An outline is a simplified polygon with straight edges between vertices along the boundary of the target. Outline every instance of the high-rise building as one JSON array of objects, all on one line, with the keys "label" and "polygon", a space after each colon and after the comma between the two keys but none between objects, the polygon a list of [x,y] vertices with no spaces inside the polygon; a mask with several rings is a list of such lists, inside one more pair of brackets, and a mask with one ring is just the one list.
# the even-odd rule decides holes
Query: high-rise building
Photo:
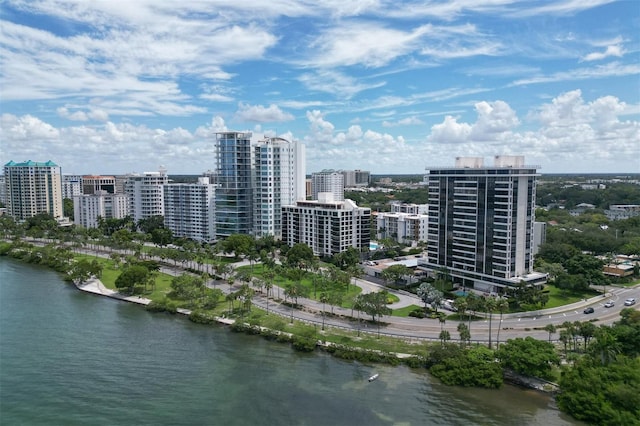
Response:
[{"label": "high-rise building", "polygon": [[320,193],[329,193],[333,194],[333,199],[336,201],[344,201],[344,175],[340,172],[329,169],[322,170],[324,171],[312,173],[312,188],[313,192],[312,199],[317,200]]},{"label": "high-rise building", "polygon": [[256,143],[254,147],[254,155],[255,185],[253,197],[253,213],[254,233],[256,237],[271,235],[279,239],[282,233],[282,206],[291,204],[306,199],[305,170],[305,162],[304,145],[298,142],[276,137],[277,138],[267,138]]},{"label": "high-rise building", "polygon": [[210,183],[209,177],[199,177],[197,183],[176,183],[164,185],[164,225],[172,231],[174,237],[182,237],[201,242],[211,242],[215,240],[214,206],[215,190],[215,184]]},{"label": "high-rise building", "polygon": [[116,191],[116,180],[115,176],[84,175],[82,178],[82,194],[94,194],[98,191],[104,191],[111,194],[116,193],[122,193],[122,191]]},{"label": "high-rise building", "polygon": [[514,286],[522,282],[536,285],[546,282],[546,274],[533,273],[533,259],[536,179],[538,175],[536,166],[525,166],[523,156],[495,156],[494,167],[484,167],[482,158],[470,157],[457,158],[455,168],[431,168],[428,175],[428,234],[427,257],[419,260],[419,265],[432,272],[446,269],[455,282],[486,292],[500,292],[504,287]]},{"label": "high-rise building", "polygon": [[81,194],[73,197],[74,209],[74,223],[87,228],[96,228],[99,226],[100,218],[105,219],[120,219],[124,218],[128,215],[127,198],[126,194],[115,194],[109,193],[103,190],[99,190],[92,194]]},{"label": "high-rise building", "polygon": [[357,169],[355,170],[343,170],[339,171],[344,175],[344,188],[353,187],[357,187],[368,186],[370,183],[370,172]]},{"label": "high-rise building", "polygon": [[217,238],[224,238],[234,234],[253,234],[253,171],[252,164],[251,133],[229,132],[216,133],[216,180],[217,186],[215,194],[215,225]]},{"label": "high-rise building", "polygon": [[283,206],[283,212],[282,241],[291,246],[299,243],[303,243],[309,246],[317,256],[331,256],[353,247],[360,251],[368,250],[370,242],[370,232],[371,212],[369,208],[358,207],[352,200],[334,200],[331,193],[320,193],[318,200],[297,201],[295,205]]},{"label": "high-rise building", "polygon": [[128,175],[124,190],[127,196],[129,216],[136,222],[140,220],[155,216],[164,216],[164,195],[163,186],[168,183],[168,176],[166,170],[162,166],[158,172],[145,172],[142,174],[134,174]]},{"label": "high-rise building", "polygon": [[4,165],[7,214],[18,220],[24,220],[41,213],[47,213],[57,219],[63,217],[62,178],[61,168],[51,161],[43,162],[35,162],[30,160],[20,163],[11,161]]},{"label": "high-rise building", "polygon": [[78,175],[62,175],[62,193],[63,199],[73,199],[73,197],[82,194],[82,177]]}]

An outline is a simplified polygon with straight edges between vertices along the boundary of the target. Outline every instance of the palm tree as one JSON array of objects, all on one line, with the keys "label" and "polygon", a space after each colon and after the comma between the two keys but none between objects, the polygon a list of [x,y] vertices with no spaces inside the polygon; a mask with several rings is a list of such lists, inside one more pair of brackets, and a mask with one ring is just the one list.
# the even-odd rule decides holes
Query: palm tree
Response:
[{"label": "palm tree", "polygon": [[328,300],[329,299],[327,294],[326,292],[322,292],[320,296],[320,300],[322,304],[322,330],[326,329],[325,328],[325,304]]},{"label": "palm tree", "polygon": [[451,338],[450,332],[447,330],[441,330],[440,334],[439,335],[439,339],[441,340],[441,344],[443,348],[444,346],[446,341],[450,340]]},{"label": "palm tree", "polygon": [[470,333],[469,329],[466,324],[462,323],[458,323],[457,329],[460,335],[461,344],[462,348],[466,346],[466,342],[470,341],[471,336]]},{"label": "palm tree", "polygon": [[496,308],[499,310],[500,314],[500,318],[498,331],[496,341],[496,348],[500,347],[499,346],[500,338],[499,340],[500,335],[500,331],[502,327],[503,315],[504,311],[508,309],[509,305],[507,300],[503,298],[501,298],[497,301],[497,305]]},{"label": "palm tree", "polygon": [[552,334],[556,332],[556,327],[555,325],[550,323],[550,324],[545,325],[544,330],[548,332],[549,333],[549,337],[548,339],[550,344]]},{"label": "palm tree", "polygon": [[492,315],[495,310],[497,306],[497,300],[492,297],[488,297],[490,298],[485,298],[484,302],[484,306],[485,310],[488,314],[489,318],[489,349],[493,348],[492,347]]}]

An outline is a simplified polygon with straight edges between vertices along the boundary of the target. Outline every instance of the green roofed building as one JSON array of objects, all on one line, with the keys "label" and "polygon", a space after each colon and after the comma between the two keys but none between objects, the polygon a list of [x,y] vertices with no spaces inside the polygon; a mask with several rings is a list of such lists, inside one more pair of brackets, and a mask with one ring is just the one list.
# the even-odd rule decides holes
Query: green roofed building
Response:
[{"label": "green roofed building", "polygon": [[47,213],[56,218],[63,218],[62,179],[61,168],[51,161],[43,162],[29,161],[18,163],[11,161],[4,165],[7,214],[18,220],[23,220],[41,213]]}]

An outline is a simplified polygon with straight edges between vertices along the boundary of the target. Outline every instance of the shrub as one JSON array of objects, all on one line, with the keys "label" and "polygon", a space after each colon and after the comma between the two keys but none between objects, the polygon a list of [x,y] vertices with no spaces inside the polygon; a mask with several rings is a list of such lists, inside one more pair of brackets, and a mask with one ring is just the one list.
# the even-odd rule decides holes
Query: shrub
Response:
[{"label": "shrub", "polygon": [[294,336],[292,340],[292,346],[295,350],[303,352],[311,352],[315,350],[316,346],[316,340],[307,337],[299,336]]}]

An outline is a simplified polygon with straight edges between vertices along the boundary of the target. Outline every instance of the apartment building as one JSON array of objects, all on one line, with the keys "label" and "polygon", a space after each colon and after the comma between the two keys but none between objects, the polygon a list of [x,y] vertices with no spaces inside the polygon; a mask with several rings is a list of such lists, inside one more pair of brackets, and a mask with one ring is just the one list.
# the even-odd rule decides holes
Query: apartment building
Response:
[{"label": "apartment building", "polygon": [[343,174],[344,180],[344,188],[355,187],[359,187],[368,186],[370,183],[370,172],[357,169],[355,170],[343,170],[339,171]]},{"label": "apartment building", "polygon": [[376,215],[377,239],[392,239],[402,244],[412,245],[427,240],[428,216],[426,213],[427,205],[408,204],[400,203],[392,203],[392,212],[381,212]]},{"label": "apartment building", "polygon": [[160,168],[159,172],[145,172],[142,174],[133,174],[127,175],[127,179],[124,186],[124,191],[127,196],[128,206],[128,213],[135,222],[147,218],[154,216],[164,216],[164,195],[163,186],[168,183],[168,177],[166,169]]},{"label": "apartment building", "polygon": [[493,166],[486,167],[481,157],[458,157],[454,168],[432,168],[428,174],[428,204],[427,257],[419,260],[418,265],[431,273],[446,267],[455,282],[467,287],[487,292],[498,292],[507,287],[523,282],[535,285],[546,283],[546,274],[533,273],[533,261],[536,181],[538,175],[536,166],[524,166],[524,156],[495,156]]},{"label": "apartment building", "polygon": [[370,241],[371,209],[359,207],[351,200],[335,200],[332,193],[320,193],[317,200],[298,201],[293,205],[282,207],[282,241],[291,246],[298,243],[303,243],[309,246],[317,256],[326,257],[345,251],[349,247],[354,247],[359,250],[368,250]]},{"label": "apartment building", "polygon": [[78,175],[62,175],[62,195],[63,199],[73,199],[73,197],[82,194],[82,177]]},{"label": "apartment building", "polygon": [[233,234],[253,234],[253,188],[252,133],[230,132],[216,133],[216,178],[217,186],[215,194],[215,221],[216,235],[218,239],[227,237]]},{"label": "apartment building", "polygon": [[214,204],[215,196],[215,184],[210,183],[209,177],[204,176],[198,178],[197,183],[176,183],[164,185],[164,223],[166,228],[170,229],[175,237],[183,237],[202,242],[211,242],[215,240]]},{"label": "apartment building", "polygon": [[302,201],[306,199],[305,168],[305,158],[304,145],[298,142],[276,137],[265,139],[256,143],[254,147],[254,169],[255,173],[253,205],[253,220],[254,236],[259,237],[271,235],[280,240],[282,233],[282,205],[292,205],[297,201]]},{"label": "apartment building", "polygon": [[73,196],[74,212],[74,223],[87,228],[98,228],[101,219],[121,219],[126,217],[129,213],[128,209],[127,196],[124,194],[113,194],[103,190],[99,190],[92,194],[82,194]]},{"label": "apartment building", "polygon": [[314,172],[311,177],[312,183],[312,199],[317,200],[320,193],[329,193],[333,194],[333,199],[337,201],[344,201],[344,176],[341,172],[330,169],[326,169],[319,172]]},{"label": "apartment building", "polygon": [[41,213],[47,213],[59,220],[63,217],[62,179],[61,167],[51,161],[43,162],[29,161],[18,163],[11,161],[4,165],[4,171],[7,214],[18,220],[23,220]]}]

